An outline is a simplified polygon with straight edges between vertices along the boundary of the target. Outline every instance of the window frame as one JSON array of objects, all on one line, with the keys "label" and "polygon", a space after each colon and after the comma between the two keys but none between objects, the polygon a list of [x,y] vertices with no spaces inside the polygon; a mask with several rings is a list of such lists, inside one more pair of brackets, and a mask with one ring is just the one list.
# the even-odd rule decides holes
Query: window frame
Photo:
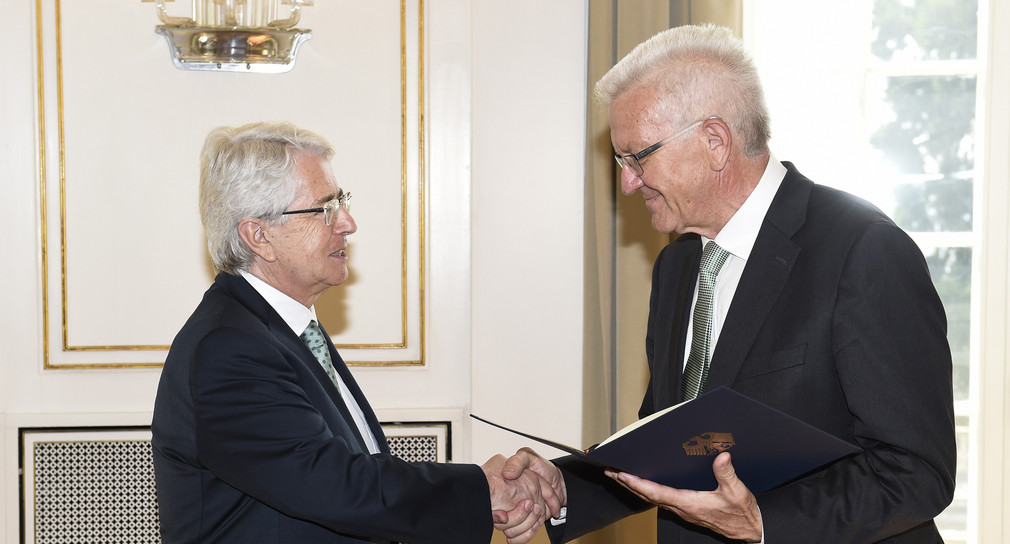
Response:
[{"label": "window frame", "polygon": [[[974,74],[976,78],[974,219],[972,232],[923,232],[909,233],[926,254],[938,247],[969,247],[972,251],[970,358],[969,364],[970,380],[968,399],[955,402],[955,415],[968,415],[969,481],[973,488],[955,490],[955,497],[968,499],[968,520],[965,534],[949,535],[971,543],[1010,541],[1010,525],[1002,521],[1010,518],[1010,472],[1006,467],[1010,450],[1010,372],[1006,371],[1010,357],[1010,227],[1007,211],[1010,207],[1010,99],[1010,72],[1004,68],[1010,64],[1010,33],[996,31],[1010,27],[1010,5],[996,0],[979,0],[979,21],[977,59],[969,60],[871,62],[864,76],[957,76]],[[757,0],[743,0],[743,36],[747,44],[747,31],[754,26],[753,11],[759,4]],[[863,0],[868,13],[872,12],[872,0]],[[771,2],[763,0],[759,6],[766,9]],[[802,24],[817,24],[813,20]]]}]

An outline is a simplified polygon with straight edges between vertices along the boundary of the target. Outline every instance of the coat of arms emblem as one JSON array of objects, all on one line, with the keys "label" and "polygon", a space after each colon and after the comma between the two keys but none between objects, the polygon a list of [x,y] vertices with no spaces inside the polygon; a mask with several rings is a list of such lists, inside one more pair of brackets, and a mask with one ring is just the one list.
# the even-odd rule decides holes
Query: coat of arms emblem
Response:
[{"label": "coat of arms emblem", "polygon": [[682,443],[685,453],[690,456],[712,456],[728,450],[736,444],[731,433],[711,432],[707,432],[696,436]]}]

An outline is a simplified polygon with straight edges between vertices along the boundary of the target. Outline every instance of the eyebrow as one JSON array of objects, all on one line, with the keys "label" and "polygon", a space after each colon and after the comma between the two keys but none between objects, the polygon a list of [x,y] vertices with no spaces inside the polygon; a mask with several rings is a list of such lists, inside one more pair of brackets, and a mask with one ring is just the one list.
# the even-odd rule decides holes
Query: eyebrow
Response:
[{"label": "eyebrow", "polygon": [[345,193],[341,188],[337,194],[331,193],[316,200],[314,204],[321,206],[333,200],[341,197]]}]

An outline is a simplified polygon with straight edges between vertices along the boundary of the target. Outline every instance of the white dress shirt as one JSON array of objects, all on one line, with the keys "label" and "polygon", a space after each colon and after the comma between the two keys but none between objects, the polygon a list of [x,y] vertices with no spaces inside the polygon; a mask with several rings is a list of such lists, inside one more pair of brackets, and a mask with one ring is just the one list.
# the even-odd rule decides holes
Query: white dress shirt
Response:
[{"label": "white dress shirt", "polygon": [[[716,278],[713,296],[713,313],[711,338],[710,345],[714,351],[731,303],[757,236],[771,203],[781,184],[788,170],[770,153],[768,164],[758,184],[742,205],[717,235],[714,241],[730,253]],[[689,320],[689,331],[693,331],[693,312],[698,296],[697,282]],[[690,352],[693,334],[688,333],[684,359],[685,366]],[[703,247],[712,240],[701,236]],[[764,544],[763,526],[759,544]]]},{"label": "white dress shirt", "polygon": [[[713,302],[712,335],[710,345],[714,353],[729,308],[761,226],[772,201],[779,188],[787,170],[774,156],[770,155],[768,164],[758,184],[742,205],[713,240],[730,254],[717,276],[713,294]],[[697,282],[689,319],[689,331],[693,331],[693,314],[698,295]],[[688,333],[683,363],[685,366],[690,352],[693,334]],[[701,236],[703,248],[711,239]]]},{"label": "white dress shirt", "polygon": [[[758,184],[742,205],[718,234],[715,241],[730,254],[717,276],[713,295],[714,301],[711,346],[715,346],[743,271],[767,211],[785,176],[786,168],[772,155]],[[566,523],[567,508],[563,506],[559,519],[552,518],[548,521],[555,526]],[[689,332],[693,326],[693,310],[698,298],[697,283],[689,319]],[[688,333],[683,363],[686,365],[687,357],[690,352],[692,334]],[[703,247],[711,240],[702,236]],[[762,526],[762,538],[759,544],[764,544]]]},{"label": "white dress shirt", "polygon": [[[314,307],[307,308],[282,292],[246,271],[238,272],[268,303],[282,318],[295,334],[300,337],[312,320],[318,321]],[[379,453],[380,449],[376,439],[367,424],[363,412],[339,374],[336,374],[340,394],[366,443],[370,453]]]}]

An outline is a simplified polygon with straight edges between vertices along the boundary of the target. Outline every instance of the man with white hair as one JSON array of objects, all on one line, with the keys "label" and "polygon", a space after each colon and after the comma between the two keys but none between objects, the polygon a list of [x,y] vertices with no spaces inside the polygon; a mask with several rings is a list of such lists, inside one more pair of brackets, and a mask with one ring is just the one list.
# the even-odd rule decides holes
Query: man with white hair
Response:
[{"label": "man with white hair", "polygon": [[172,344],[159,385],[152,424],[154,464],[163,544],[290,544],[386,542],[471,544],[490,541],[494,524],[529,539],[550,512],[560,514],[559,500],[531,474],[509,482],[500,477],[505,458],[497,455],[482,466],[466,464],[409,463],[392,456],[374,413],[316,317],[314,304],[326,290],[347,280],[347,238],[358,228],[349,212],[350,193],[339,187],[330,164],[334,149],[320,136],[285,123],[259,123],[214,129],[206,139],[201,160],[200,209],[211,255],[220,273]]},{"label": "man with white hair", "polygon": [[[733,473],[732,450],[715,456],[712,467],[719,487],[713,491],[674,489],[627,474],[589,468],[573,457],[547,461],[526,448],[506,463],[506,478],[533,469],[567,498],[565,518],[547,524],[553,542],[565,541],[657,504],[659,544],[739,541],[768,543],[883,542],[942,542],[933,519],[952,501],[956,455],[951,380],[952,367],[944,311],[918,246],[873,205],[842,192],[812,183],[791,164],[779,162],[768,150],[769,122],[756,69],[740,43],[728,30],[709,26],[684,26],[665,31],[638,46],[596,84],[598,98],[608,106],[612,141],[625,195],[641,192],[656,230],[680,235],[661,252],[654,267],[646,347],[651,376],[640,411],[641,418],[719,386],[727,386],[859,446],[861,451],[756,497]],[[811,138],[824,128],[811,119]],[[860,166],[841,162],[856,177]]]}]

